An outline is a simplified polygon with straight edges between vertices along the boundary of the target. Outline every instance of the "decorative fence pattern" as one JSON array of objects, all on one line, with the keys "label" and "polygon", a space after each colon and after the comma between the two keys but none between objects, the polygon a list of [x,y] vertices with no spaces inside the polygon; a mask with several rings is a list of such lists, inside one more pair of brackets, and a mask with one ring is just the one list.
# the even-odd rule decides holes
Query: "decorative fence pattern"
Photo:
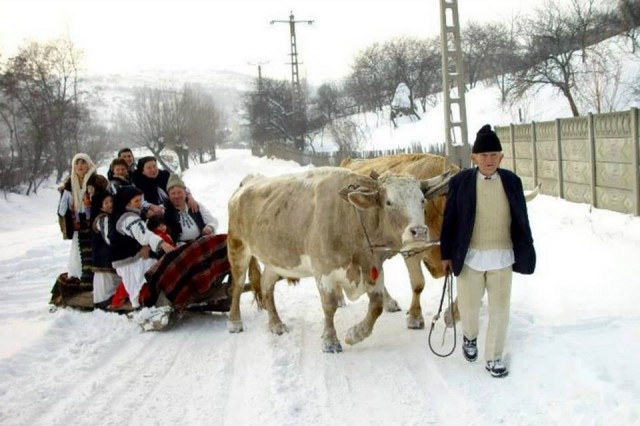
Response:
[{"label": "decorative fence pattern", "polygon": [[501,166],[517,172],[526,188],[530,189],[542,182],[541,193],[558,196],[569,201],[591,204],[595,207],[626,213],[640,215],[640,164],[639,116],[637,107],[628,111],[601,114],[536,123],[496,127],[496,132],[503,143],[504,160]]}]

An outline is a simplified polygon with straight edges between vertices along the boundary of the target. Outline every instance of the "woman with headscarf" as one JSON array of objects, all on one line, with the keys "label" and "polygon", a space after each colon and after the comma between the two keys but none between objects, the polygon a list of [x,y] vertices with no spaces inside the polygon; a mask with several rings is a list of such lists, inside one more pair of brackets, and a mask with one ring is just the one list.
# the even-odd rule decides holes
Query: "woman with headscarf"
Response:
[{"label": "woman with headscarf", "polygon": [[58,207],[59,220],[64,239],[72,240],[67,272],[69,279],[75,278],[79,280],[81,284],[92,287],[93,277],[92,266],[91,225],[92,219],[91,198],[95,192],[106,191],[108,183],[105,177],[97,174],[95,165],[87,154],[79,153],[74,156],[71,163],[71,174],[61,188],[61,196]]}]

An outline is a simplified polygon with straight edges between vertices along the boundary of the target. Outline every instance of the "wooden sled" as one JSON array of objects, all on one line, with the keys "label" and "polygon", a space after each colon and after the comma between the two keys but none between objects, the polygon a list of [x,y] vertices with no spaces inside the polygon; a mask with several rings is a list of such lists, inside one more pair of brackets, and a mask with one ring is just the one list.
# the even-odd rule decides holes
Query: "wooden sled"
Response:
[{"label": "wooden sled", "polygon": [[[55,307],[70,307],[85,310],[91,310],[95,309],[93,301],[93,293],[92,286],[84,285],[74,278],[69,280],[66,272],[58,276],[51,291],[52,296],[49,304]],[[227,279],[228,280],[213,286],[209,292],[193,303],[189,305],[184,309],[188,311],[209,312],[227,312],[230,310],[232,289],[230,284],[231,280]],[[135,310],[128,301],[120,307],[109,311],[123,313],[127,313]],[[251,291],[248,283],[244,285],[243,292]]]}]

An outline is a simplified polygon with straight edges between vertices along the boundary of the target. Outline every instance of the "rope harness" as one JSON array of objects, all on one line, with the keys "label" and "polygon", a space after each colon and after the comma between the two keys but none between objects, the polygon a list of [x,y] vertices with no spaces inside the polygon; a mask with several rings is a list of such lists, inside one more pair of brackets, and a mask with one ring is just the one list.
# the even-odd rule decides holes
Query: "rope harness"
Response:
[{"label": "rope harness", "polygon": [[439,241],[436,240],[432,241],[427,241],[423,247],[422,244],[420,248],[413,248],[405,250],[401,250],[397,251],[392,249],[385,245],[378,244],[376,245],[372,244],[368,233],[362,216],[362,212],[358,209],[354,207],[358,215],[363,232],[367,241],[368,246],[371,253],[374,254],[374,250],[388,251],[386,259],[391,257],[398,253],[402,255],[405,260],[411,257],[419,254],[435,246],[439,246]]},{"label": "rope harness", "polygon": [[[428,342],[430,350],[437,356],[444,358],[450,356],[455,350],[457,342],[457,337],[455,324],[453,327],[453,346],[449,352],[444,354],[436,352],[433,347],[432,342],[432,336],[435,324],[440,317],[442,310],[445,297],[445,294],[448,294],[449,310],[452,316],[453,314],[453,275],[449,269],[446,275],[439,308],[437,314],[433,317],[429,333]],[[447,327],[445,327],[442,336],[441,346],[444,346]]]}]

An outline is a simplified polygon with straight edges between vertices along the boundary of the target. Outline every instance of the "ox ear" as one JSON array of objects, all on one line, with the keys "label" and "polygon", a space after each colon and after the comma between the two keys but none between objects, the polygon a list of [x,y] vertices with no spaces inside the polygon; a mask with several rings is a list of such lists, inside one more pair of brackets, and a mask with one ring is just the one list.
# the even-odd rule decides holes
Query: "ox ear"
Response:
[{"label": "ox ear", "polygon": [[426,199],[430,199],[440,195],[446,195],[448,192],[448,188],[449,182],[454,173],[452,169],[436,177],[425,180],[420,180],[421,189]]},{"label": "ox ear", "polygon": [[378,192],[362,191],[354,191],[349,193],[347,197],[349,202],[353,205],[359,209],[364,210],[374,207],[378,204]]}]

